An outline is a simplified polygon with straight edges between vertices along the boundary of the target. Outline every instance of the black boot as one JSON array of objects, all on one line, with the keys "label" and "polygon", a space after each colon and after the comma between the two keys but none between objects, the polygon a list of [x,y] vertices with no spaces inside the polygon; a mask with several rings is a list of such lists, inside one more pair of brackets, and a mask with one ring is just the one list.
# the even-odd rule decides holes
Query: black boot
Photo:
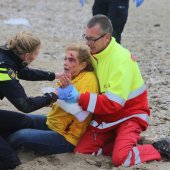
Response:
[{"label": "black boot", "polygon": [[0,170],[2,169],[3,170],[13,169],[17,166],[21,164],[20,160],[17,154],[9,144],[0,136]]},{"label": "black boot", "polygon": [[21,163],[17,155],[15,154],[11,154],[9,158],[8,156],[8,159],[3,161],[3,163],[4,169],[2,170],[5,170],[10,169],[10,170],[15,169],[18,165],[22,164]]},{"label": "black boot", "polygon": [[162,156],[165,156],[169,161],[170,159],[170,139],[168,138],[163,138],[159,140],[158,141],[153,143],[152,145],[157,149]]}]

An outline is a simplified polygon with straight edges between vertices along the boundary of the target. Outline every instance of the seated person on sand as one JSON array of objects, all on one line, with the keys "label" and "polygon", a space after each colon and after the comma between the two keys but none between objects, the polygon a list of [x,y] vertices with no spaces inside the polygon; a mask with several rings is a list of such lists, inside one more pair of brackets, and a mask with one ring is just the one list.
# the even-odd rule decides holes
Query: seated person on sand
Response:
[{"label": "seated person on sand", "polygon": [[[77,114],[77,118],[73,115],[65,111],[55,103],[54,103],[51,110],[47,116],[43,115],[28,115],[33,119],[35,123],[35,129],[23,129],[9,135],[7,139],[10,145],[16,149],[23,148],[29,149],[37,153],[49,154],[68,153],[73,152],[74,148],[77,144],[83,133],[85,132],[86,128],[89,124],[92,115],[87,112],[82,111],[83,113],[82,115],[89,115],[85,118],[81,117],[81,111]],[[71,45],[66,48],[64,62],[64,72],[69,72],[71,75],[71,83],[77,88],[80,93],[83,93],[87,91],[94,93],[98,93],[98,83],[95,75],[93,71],[93,68],[90,57],[90,53],[88,51],[85,46],[79,45]]]}]

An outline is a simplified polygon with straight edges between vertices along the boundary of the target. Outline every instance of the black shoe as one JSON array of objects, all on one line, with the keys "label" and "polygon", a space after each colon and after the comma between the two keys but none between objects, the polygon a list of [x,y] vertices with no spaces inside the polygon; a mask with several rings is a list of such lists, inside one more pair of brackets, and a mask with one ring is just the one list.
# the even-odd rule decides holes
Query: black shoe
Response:
[{"label": "black shoe", "polygon": [[159,152],[162,156],[164,156],[170,160],[170,139],[168,138],[163,138],[159,140],[160,141],[155,142],[152,144]]}]

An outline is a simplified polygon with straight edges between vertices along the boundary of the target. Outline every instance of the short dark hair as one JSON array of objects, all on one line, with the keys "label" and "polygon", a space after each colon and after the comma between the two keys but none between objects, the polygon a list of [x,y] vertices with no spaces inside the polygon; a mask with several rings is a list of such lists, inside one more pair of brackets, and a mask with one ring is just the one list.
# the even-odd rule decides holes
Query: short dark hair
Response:
[{"label": "short dark hair", "polygon": [[93,27],[97,24],[99,24],[100,28],[101,28],[102,34],[110,33],[110,35],[112,35],[113,29],[112,24],[110,20],[107,16],[100,14],[94,16],[88,21],[87,26],[88,28],[92,28]]}]

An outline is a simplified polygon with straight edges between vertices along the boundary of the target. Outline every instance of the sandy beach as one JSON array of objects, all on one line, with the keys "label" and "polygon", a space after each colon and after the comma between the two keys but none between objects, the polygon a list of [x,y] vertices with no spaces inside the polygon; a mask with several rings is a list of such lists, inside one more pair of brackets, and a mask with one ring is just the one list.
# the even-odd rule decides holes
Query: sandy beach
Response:
[{"label": "sandy beach", "polygon": [[[147,86],[148,90],[149,103],[151,111],[151,118],[148,129],[142,134],[146,142],[157,139],[161,137],[170,136],[170,30],[170,20],[168,19],[170,15],[170,0],[164,0],[158,1],[154,0],[145,0],[144,4],[137,9],[131,0],[130,2],[129,15],[128,20],[122,35],[122,45],[130,50],[137,58],[142,74]],[[79,4],[78,0],[48,0],[50,1],[42,0],[38,1],[30,0],[29,1],[23,0],[6,0],[4,1],[0,0],[0,44],[4,44],[8,37],[20,31],[27,31],[32,32],[38,36],[42,42],[42,47],[38,58],[29,67],[57,72],[62,70],[63,65],[64,49],[66,45],[75,42],[83,43],[82,36],[87,21],[92,16],[91,11],[93,0],[88,0],[84,7]],[[97,156],[86,155],[62,154],[46,156],[42,155],[36,155],[29,151],[22,151],[18,153],[23,164],[16,168],[16,170],[88,170],[114,170],[112,169],[122,170],[126,168],[120,167],[116,168],[112,165],[110,157]],[[55,82],[31,82],[21,81],[28,95],[33,96],[42,95],[41,88],[47,86],[54,86]],[[170,170],[170,163],[165,160],[161,160],[160,162],[154,161],[127,168],[132,170]],[[30,25],[9,25],[4,22],[12,18],[23,18],[28,20]],[[0,108],[16,111],[18,110],[5,99],[0,102]],[[34,112],[36,114],[47,114],[50,108],[47,107]]]}]

